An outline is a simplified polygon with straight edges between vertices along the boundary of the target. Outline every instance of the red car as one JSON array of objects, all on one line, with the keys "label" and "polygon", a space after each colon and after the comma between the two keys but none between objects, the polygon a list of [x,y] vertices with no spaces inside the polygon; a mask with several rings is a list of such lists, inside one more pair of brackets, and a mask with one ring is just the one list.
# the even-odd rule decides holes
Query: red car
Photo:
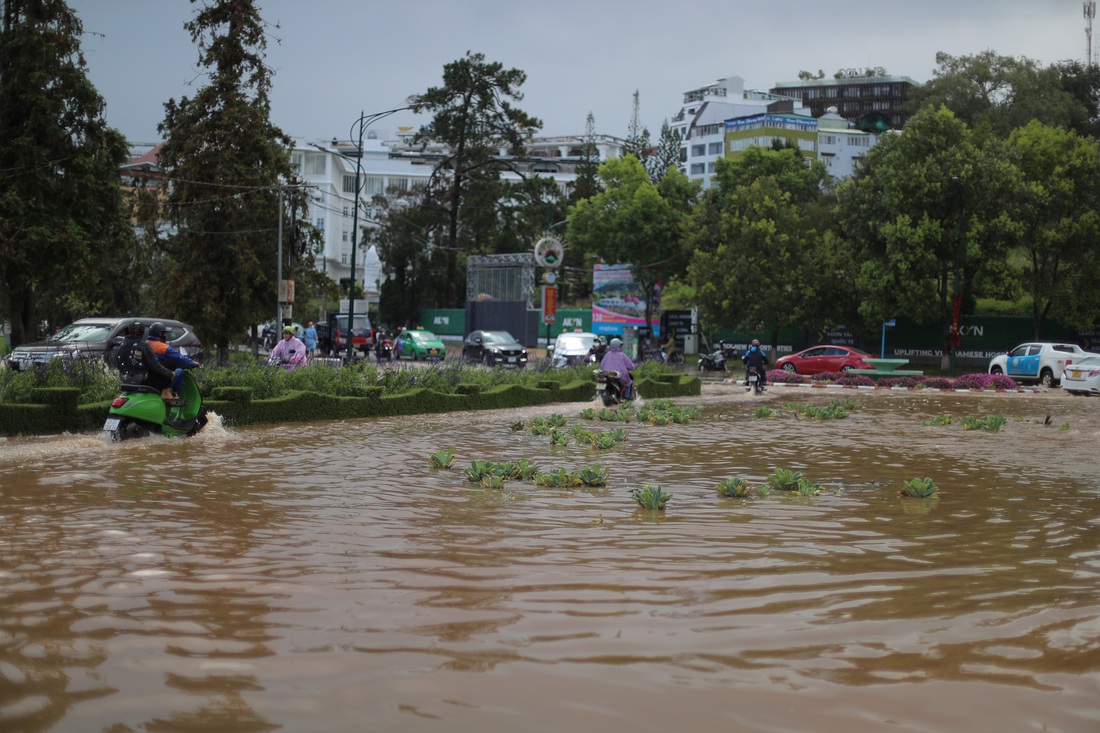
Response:
[{"label": "red car", "polygon": [[775,369],[782,369],[788,372],[809,375],[827,372],[840,372],[852,369],[873,369],[871,365],[865,362],[865,358],[873,358],[868,354],[848,347],[831,345],[823,345],[810,348],[797,353],[779,358],[775,365]]}]

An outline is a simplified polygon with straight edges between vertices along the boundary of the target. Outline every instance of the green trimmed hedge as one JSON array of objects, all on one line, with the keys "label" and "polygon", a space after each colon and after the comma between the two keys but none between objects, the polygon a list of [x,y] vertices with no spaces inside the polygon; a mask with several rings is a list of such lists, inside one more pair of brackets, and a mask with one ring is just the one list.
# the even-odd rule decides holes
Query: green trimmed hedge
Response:
[{"label": "green trimmed hedge", "polygon": [[[357,396],[335,396],[298,390],[270,399],[253,400],[250,388],[216,387],[204,404],[207,410],[219,414],[225,426],[239,426],[256,424],[348,419],[510,408],[566,402],[588,402],[595,396],[593,382],[581,381],[565,384],[547,380],[539,382],[536,388],[510,385],[482,389],[479,385],[459,385],[454,395],[418,388],[394,395],[383,395],[381,387],[364,386],[355,390]],[[77,406],[79,390],[66,388],[44,388],[34,393],[35,404],[0,404],[0,435],[35,435],[93,431],[101,428],[110,406],[110,401]],[[645,399],[700,395],[702,382],[697,376],[674,374],[636,381],[637,389]]]}]

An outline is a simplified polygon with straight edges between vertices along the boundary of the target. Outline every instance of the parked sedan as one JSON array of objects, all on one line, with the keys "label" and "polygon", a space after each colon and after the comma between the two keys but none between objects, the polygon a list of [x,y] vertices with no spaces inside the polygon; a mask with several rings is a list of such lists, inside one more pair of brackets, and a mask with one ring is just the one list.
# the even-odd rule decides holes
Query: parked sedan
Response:
[{"label": "parked sedan", "polygon": [[863,360],[872,357],[868,354],[850,347],[831,345],[821,345],[804,350],[800,352],[779,358],[776,362],[775,368],[796,374],[810,375],[828,372],[841,372],[853,369],[870,369],[874,368]]},{"label": "parked sedan", "polygon": [[1085,395],[1100,394],[1100,357],[1090,356],[1067,365],[1064,370],[1061,379],[1062,388],[1068,393]]},{"label": "parked sedan", "polygon": [[1046,388],[1056,385],[1067,365],[1078,362],[1087,357],[1100,355],[1085,351],[1075,344],[1068,343],[1032,342],[1019,345],[1007,354],[998,355],[990,361],[988,371],[992,374],[1004,374],[1020,382],[1037,382]]},{"label": "parked sedan", "polygon": [[401,331],[396,344],[400,344],[400,349],[395,348],[395,352],[398,358],[409,355],[413,360],[422,359],[443,359],[446,354],[445,344],[431,331],[417,329]]},{"label": "parked sedan", "polygon": [[114,351],[121,342],[123,333],[134,321],[139,321],[146,327],[157,321],[162,322],[169,331],[170,344],[192,359],[201,360],[203,355],[202,346],[190,325],[164,318],[127,316],[123,317],[94,317],[80,319],[64,327],[43,341],[19,345],[7,358],[12,369],[25,370],[54,359],[84,359],[103,358],[109,366],[114,367]]},{"label": "parked sedan", "polygon": [[499,364],[504,364],[521,368],[526,366],[528,361],[528,352],[508,331],[473,331],[464,339],[462,355],[464,359],[468,361],[480,362],[488,366]]}]

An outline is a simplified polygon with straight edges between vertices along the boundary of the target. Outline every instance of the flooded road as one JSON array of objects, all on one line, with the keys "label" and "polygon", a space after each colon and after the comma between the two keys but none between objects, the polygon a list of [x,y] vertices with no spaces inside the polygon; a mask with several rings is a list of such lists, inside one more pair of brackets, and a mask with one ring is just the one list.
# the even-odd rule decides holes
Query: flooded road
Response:
[{"label": "flooded road", "polygon": [[[502,411],[224,430],[216,421],[196,439],[109,444],[98,435],[8,440],[0,454],[0,731],[28,731],[593,731],[1074,731],[1100,731],[1100,401],[1061,395],[1000,395],[774,388],[756,400],[731,385],[712,385],[701,397],[676,400],[701,409],[690,425],[624,425],[628,438],[613,450],[551,445],[547,437],[510,429],[510,423],[558,412],[576,424],[582,404]],[[462,469],[473,460],[536,459],[545,471],[601,463],[612,468],[608,487],[559,489],[512,481],[501,492],[466,482]],[[777,467],[798,470],[824,487],[821,496],[802,498],[783,491],[749,499],[723,499],[713,485],[734,475],[760,482]],[[794,403],[824,405],[836,398],[853,401],[850,418],[829,421],[797,419]],[[663,514],[637,509],[629,491],[656,482],[673,495]],[[902,483],[930,476],[941,489],[932,500],[900,499]],[[962,415],[1005,415],[1000,432],[962,431]],[[444,447],[456,451],[456,471],[430,469],[428,455]],[[952,425],[923,426],[922,419],[953,415]],[[752,416],[764,403],[778,411],[772,418]]]}]

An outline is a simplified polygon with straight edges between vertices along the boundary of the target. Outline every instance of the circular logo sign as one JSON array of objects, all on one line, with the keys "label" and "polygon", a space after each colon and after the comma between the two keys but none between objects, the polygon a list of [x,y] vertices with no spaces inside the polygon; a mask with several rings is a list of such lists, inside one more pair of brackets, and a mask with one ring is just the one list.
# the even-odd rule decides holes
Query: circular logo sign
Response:
[{"label": "circular logo sign", "polygon": [[564,257],[565,246],[562,241],[554,237],[546,236],[537,241],[534,249],[534,253],[537,264],[544,267],[551,268],[559,267]]}]

